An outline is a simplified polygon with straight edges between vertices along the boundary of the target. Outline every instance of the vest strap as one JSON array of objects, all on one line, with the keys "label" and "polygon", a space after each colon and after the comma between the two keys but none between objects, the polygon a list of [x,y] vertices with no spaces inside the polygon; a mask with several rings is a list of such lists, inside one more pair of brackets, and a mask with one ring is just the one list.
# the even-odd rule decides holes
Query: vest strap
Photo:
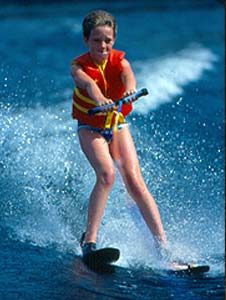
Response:
[{"label": "vest strap", "polygon": [[115,118],[113,126],[113,130],[115,133],[118,129],[118,124],[125,123],[125,119],[124,116],[121,111],[123,102],[121,101],[120,100],[117,111],[116,110],[108,112],[107,117],[105,123],[105,129],[110,129],[111,127],[112,120],[115,115]]}]

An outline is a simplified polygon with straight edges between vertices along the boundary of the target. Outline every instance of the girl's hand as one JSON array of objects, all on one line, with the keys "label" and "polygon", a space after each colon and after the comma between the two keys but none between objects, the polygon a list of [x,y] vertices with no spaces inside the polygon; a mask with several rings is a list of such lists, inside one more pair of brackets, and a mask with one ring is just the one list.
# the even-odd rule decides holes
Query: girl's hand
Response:
[{"label": "girl's hand", "polygon": [[[97,102],[97,106],[102,106],[110,104],[113,104],[114,103],[111,99],[103,97],[102,99]],[[114,107],[106,109],[104,109],[103,112],[112,111],[114,110]]]},{"label": "girl's hand", "polygon": [[[133,94],[136,93],[136,89],[132,89],[125,91],[125,93],[123,95],[123,97],[125,97]],[[131,102],[136,99],[130,98],[132,99],[128,102]]]},{"label": "girl's hand", "polygon": [[124,92],[124,97],[132,94],[136,92],[136,89],[131,89]]},{"label": "girl's hand", "polygon": [[97,105],[100,106],[115,103],[109,98],[107,98],[103,97],[103,98],[97,101]]}]

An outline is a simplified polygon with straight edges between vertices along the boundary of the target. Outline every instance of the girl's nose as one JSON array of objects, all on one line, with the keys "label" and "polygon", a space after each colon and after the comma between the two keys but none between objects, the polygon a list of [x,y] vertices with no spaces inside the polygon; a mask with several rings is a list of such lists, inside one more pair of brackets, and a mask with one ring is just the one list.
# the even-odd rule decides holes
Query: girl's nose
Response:
[{"label": "girl's nose", "polygon": [[100,43],[102,48],[105,48],[106,46],[106,45],[105,41],[101,41],[101,43]]}]

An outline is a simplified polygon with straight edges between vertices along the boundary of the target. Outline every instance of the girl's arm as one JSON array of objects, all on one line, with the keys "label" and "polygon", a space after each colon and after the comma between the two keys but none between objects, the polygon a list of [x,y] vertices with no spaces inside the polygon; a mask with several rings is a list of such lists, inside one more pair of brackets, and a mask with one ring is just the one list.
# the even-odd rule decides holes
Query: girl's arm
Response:
[{"label": "girl's arm", "polygon": [[122,80],[125,86],[125,95],[134,94],[132,93],[136,92],[136,81],[135,76],[131,67],[130,63],[125,59],[123,59],[122,62],[122,66],[123,68],[121,76],[122,76]]},{"label": "girl's arm", "polygon": [[74,80],[76,86],[79,88],[86,90],[90,98],[94,100],[98,105],[109,104],[114,102],[112,100],[105,97],[104,96],[98,86],[92,78],[85,73],[79,65],[73,64],[71,68],[71,74]]}]

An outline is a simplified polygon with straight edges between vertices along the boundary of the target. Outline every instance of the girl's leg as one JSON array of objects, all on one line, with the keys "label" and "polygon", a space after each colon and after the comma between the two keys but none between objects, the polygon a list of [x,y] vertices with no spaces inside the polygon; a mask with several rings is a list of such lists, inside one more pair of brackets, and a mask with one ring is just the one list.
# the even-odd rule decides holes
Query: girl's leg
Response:
[{"label": "girl's leg", "polygon": [[141,174],[138,159],[133,141],[129,131],[128,125],[114,134],[113,142],[110,145],[110,151],[113,158],[116,162],[125,184],[128,191],[137,204],[140,210],[147,225],[151,231],[155,238],[157,243],[164,247],[166,244],[166,236],[163,227],[158,208],[154,199],[148,190],[146,185]]},{"label": "girl's leg", "polygon": [[101,135],[95,132],[85,129],[79,129],[79,136],[80,142],[82,149],[85,154],[91,165],[94,169],[96,174],[96,182],[94,187],[91,193],[89,202],[88,211],[88,216],[86,233],[84,242],[96,242],[97,234],[104,211],[109,193],[111,189],[114,182],[115,174],[114,165],[111,157],[109,151],[109,145]]}]

